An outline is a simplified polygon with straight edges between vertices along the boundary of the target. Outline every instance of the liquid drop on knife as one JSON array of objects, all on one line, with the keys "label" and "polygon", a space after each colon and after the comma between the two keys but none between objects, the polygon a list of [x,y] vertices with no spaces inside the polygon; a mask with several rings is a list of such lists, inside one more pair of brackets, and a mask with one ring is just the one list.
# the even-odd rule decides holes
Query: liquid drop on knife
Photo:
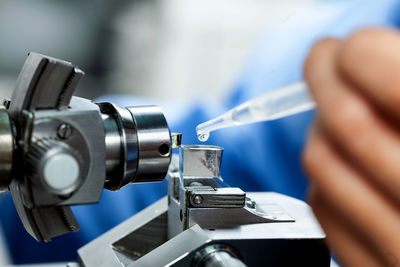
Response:
[{"label": "liquid drop on knife", "polygon": [[211,134],[208,133],[198,133],[197,136],[199,141],[204,142],[208,140],[209,139],[209,135]]}]

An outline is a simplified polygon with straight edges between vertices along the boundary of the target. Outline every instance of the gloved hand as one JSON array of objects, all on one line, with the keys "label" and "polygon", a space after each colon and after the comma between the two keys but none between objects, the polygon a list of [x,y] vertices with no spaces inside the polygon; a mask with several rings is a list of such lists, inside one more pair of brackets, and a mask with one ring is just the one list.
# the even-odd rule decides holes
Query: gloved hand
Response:
[{"label": "gloved hand", "polygon": [[329,39],[322,40],[315,45],[309,55],[305,67],[305,76],[317,104],[318,115],[310,134],[303,156],[305,166],[311,180],[311,187],[309,193],[309,201],[327,236],[327,240],[337,257],[344,266],[400,266],[400,33],[393,30],[366,29],[354,34],[347,40]]}]

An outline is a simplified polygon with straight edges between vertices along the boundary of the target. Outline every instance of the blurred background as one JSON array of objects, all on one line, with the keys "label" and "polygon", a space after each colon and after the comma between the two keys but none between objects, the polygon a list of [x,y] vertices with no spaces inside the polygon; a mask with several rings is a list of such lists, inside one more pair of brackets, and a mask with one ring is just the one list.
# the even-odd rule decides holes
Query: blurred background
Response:
[{"label": "blurred background", "polygon": [[[242,68],[262,34],[278,25],[293,24],[293,17],[299,18],[299,13],[315,0],[204,0],[200,1],[188,0],[137,0],[133,1],[119,0],[55,1],[45,0],[27,1],[0,0],[0,98],[10,98],[19,72],[29,51],[33,51],[72,62],[80,67],[86,74],[78,89],[77,95],[91,99],[106,94],[125,94],[152,98],[156,101],[185,100],[195,100],[207,97],[222,102],[239,77]],[[8,261],[0,234],[0,265]]]},{"label": "blurred background", "polygon": [[86,76],[80,85],[77,94],[84,97],[93,98],[103,94],[128,94],[166,100],[195,98],[210,95],[217,100],[223,98],[240,72],[241,68],[261,34],[277,24],[290,24],[291,18],[314,0],[282,0],[278,1],[256,0],[141,0],[131,1],[121,0],[53,1],[47,0],[27,1],[1,0],[0,6],[0,94],[2,98],[10,96],[19,72],[29,51],[33,51],[70,61],[86,72]]}]

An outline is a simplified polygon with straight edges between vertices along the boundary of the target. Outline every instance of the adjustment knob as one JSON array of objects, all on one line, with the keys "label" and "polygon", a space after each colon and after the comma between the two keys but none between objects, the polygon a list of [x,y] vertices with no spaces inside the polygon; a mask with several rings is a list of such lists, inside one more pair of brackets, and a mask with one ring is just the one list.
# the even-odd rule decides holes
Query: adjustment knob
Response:
[{"label": "adjustment knob", "polygon": [[81,158],[78,152],[65,143],[59,141],[46,139],[44,140],[40,140],[31,145],[30,151],[26,154],[26,163],[29,169],[32,182],[42,184],[46,190],[58,195],[66,195],[71,193],[78,188],[81,182]]}]

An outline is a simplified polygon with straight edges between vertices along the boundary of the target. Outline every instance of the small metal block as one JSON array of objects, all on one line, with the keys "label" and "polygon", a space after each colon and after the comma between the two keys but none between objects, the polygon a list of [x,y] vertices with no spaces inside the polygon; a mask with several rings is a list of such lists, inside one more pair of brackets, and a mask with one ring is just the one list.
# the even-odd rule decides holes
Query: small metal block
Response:
[{"label": "small metal block", "polygon": [[171,136],[172,145],[171,146],[172,148],[176,148],[181,147],[182,134],[180,133],[172,133]]},{"label": "small metal block", "polygon": [[195,189],[189,193],[191,197],[190,198],[190,203],[192,207],[201,208],[240,208],[244,207],[246,198],[246,194],[241,189],[237,188],[217,188],[214,190],[207,190],[207,191]]}]

